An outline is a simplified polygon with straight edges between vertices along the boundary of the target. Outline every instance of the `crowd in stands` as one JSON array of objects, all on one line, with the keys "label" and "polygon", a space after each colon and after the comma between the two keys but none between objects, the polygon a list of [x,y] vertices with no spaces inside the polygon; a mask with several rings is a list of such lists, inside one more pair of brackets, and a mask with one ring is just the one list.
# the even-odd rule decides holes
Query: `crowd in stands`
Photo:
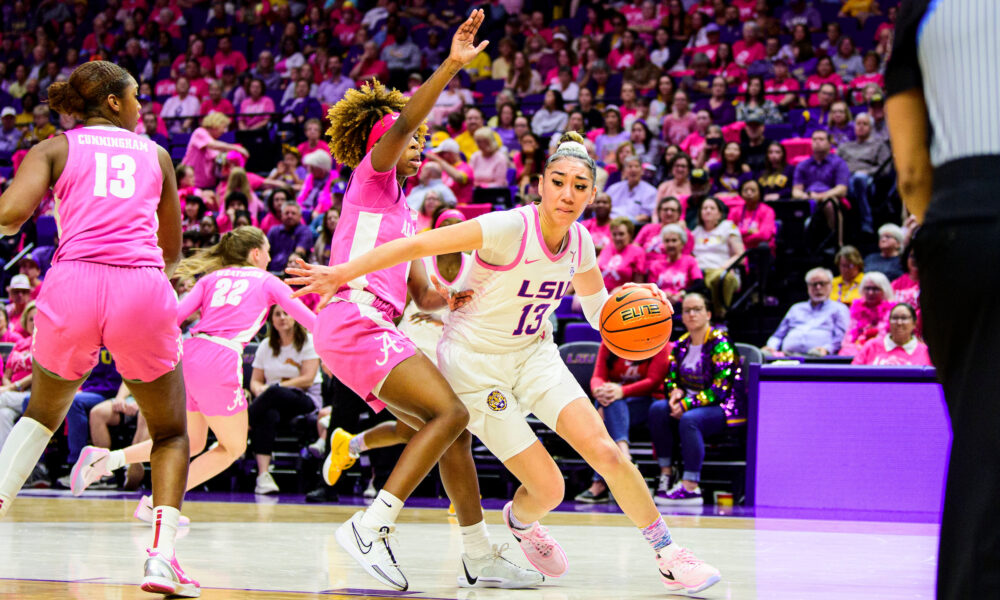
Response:
[{"label": "crowd in stands", "polygon": [[[85,61],[105,58],[126,67],[138,81],[143,116],[136,130],[172,152],[182,205],[185,252],[209,245],[235,226],[254,225],[267,233],[273,258],[267,269],[280,275],[292,257],[326,263],[350,171],[332,160],[325,139],[327,109],[351,90],[377,80],[410,93],[439,66],[454,27],[476,6],[487,11],[481,34],[492,41],[488,49],[451,82],[431,113],[423,167],[404,187],[421,231],[430,227],[438,211],[454,206],[469,216],[536,201],[545,158],[564,131],[581,131],[598,166],[598,195],[581,222],[593,237],[607,288],[630,282],[655,282],[669,294],[685,336],[651,364],[621,366],[602,350],[592,392],[617,440],[627,449],[630,417],[659,426],[678,420],[685,469],[679,478],[672,472],[670,434],[653,437],[663,474],[658,495],[678,501],[696,497],[699,461],[697,435],[716,433],[739,419],[712,367],[733,359],[726,319],[736,297],[749,283],[753,253],[780,256],[783,229],[794,225],[777,213],[796,201],[806,208],[799,224],[828,234],[804,277],[805,289],[780,296],[809,299],[777,306],[785,315],[767,340],[754,340],[772,357],[841,355],[859,364],[930,364],[920,338],[919,273],[908,244],[914,222],[883,208],[894,181],[885,117],[883,72],[892,48],[897,0],[629,0],[612,2],[508,0],[458,2],[454,0],[284,1],[242,4],[217,0],[112,0],[68,3],[16,1],[0,7],[0,185],[9,179],[30,146],[79,124],[72,116],[52,114],[45,103],[47,88]],[[36,296],[56,240],[20,254],[35,235],[28,232],[1,248],[9,301],[0,324],[0,341],[13,343],[0,386],[0,441],[22,409],[30,376],[31,298]],[[259,401],[250,411],[257,463],[266,470],[276,424],[319,403],[316,369],[286,375],[259,356],[249,388]],[[110,384],[85,402],[104,427],[136,412],[116,386]],[[290,344],[311,365],[311,347],[276,314],[270,346],[278,358]],[[301,378],[304,384],[275,399],[267,382],[283,376]],[[750,301],[762,307],[776,296],[764,287]],[[53,217],[55,202],[41,205],[36,222]],[[598,498],[607,491],[597,480],[587,494]],[[178,281],[181,294],[192,282]]]}]

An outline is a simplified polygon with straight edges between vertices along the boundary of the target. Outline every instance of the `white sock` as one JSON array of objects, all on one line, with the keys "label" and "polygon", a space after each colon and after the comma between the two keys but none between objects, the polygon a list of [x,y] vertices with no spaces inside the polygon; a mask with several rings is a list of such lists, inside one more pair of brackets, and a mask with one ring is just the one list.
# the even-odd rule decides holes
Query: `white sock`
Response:
[{"label": "white sock", "polygon": [[490,543],[488,532],[484,520],[476,524],[469,526],[460,526],[460,530],[462,538],[464,553],[471,558],[481,558],[487,556],[492,553],[492,547]]},{"label": "white sock", "polygon": [[403,501],[397,498],[393,495],[385,490],[381,490],[373,501],[371,505],[365,512],[361,519],[361,523],[366,527],[376,530],[385,525],[393,526],[403,506]]},{"label": "white sock", "polygon": [[0,520],[9,509],[11,502],[32,472],[53,433],[37,421],[23,416],[13,427],[0,452]]},{"label": "white sock", "polygon": [[119,449],[110,452],[107,463],[107,469],[112,472],[126,466],[124,450]]},{"label": "white sock", "polygon": [[175,541],[180,515],[180,511],[176,508],[169,506],[158,506],[153,509],[153,528],[154,534],[153,549],[167,559],[173,558],[175,550]]},{"label": "white sock", "polygon": [[349,443],[349,454],[353,457],[358,458],[360,454],[368,449],[364,441],[364,433],[354,436]]}]

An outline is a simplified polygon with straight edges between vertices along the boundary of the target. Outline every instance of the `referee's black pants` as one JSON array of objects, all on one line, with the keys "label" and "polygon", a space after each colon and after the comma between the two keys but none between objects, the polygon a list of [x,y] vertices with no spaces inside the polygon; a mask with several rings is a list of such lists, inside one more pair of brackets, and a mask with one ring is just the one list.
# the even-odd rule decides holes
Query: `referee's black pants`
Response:
[{"label": "referee's black pants", "polygon": [[918,233],[915,247],[921,290],[920,300],[925,338],[944,390],[952,424],[953,440],[947,478],[939,552],[937,598],[944,599],[1000,598],[1000,156],[958,160],[936,169],[933,201],[922,229]]}]

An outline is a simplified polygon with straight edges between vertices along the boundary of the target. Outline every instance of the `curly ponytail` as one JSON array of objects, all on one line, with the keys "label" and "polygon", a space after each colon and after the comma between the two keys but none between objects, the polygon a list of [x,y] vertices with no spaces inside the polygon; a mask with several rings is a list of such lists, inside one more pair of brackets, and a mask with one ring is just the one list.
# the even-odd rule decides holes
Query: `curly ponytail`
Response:
[{"label": "curly ponytail", "polygon": [[106,104],[106,98],[111,94],[122,98],[129,85],[135,85],[135,80],[126,70],[113,63],[105,61],[90,61],[76,68],[66,82],[55,82],[48,87],[49,108],[61,114],[72,115],[82,120],[95,116],[101,116]]},{"label": "curly ponytail", "polygon": [[[387,88],[376,79],[369,83],[364,83],[360,89],[349,89],[343,98],[329,109],[328,116],[331,126],[326,132],[330,139],[329,144],[331,153],[338,163],[354,168],[364,159],[368,139],[375,124],[386,115],[401,111],[409,100],[399,90]],[[427,134],[427,124],[422,123],[415,134],[421,142]]]}]

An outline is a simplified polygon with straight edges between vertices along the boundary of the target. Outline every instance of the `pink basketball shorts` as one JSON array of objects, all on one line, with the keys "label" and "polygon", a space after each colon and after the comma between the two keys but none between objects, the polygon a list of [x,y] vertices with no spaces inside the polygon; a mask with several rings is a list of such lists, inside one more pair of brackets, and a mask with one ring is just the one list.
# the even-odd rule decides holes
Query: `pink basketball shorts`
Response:
[{"label": "pink basketball shorts", "polygon": [[323,362],[338,379],[367,402],[375,412],[381,411],[385,406],[373,393],[395,366],[419,352],[414,343],[396,328],[392,321],[396,312],[391,306],[380,301],[375,305],[336,300],[323,309],[317,317],[314,335],[314,345]]},{"label": "pink basketball shorts", "polygon": [[119,372],[125,380],[150,382],[173,370],[181,358],[180,330],[177,325],[177,298],[163,270],[153,267],[124,267],[79,261],[60,261],[49,270],[37,301],[36,328],[33,344],[33,358],[41,367],[70,382],[84,377],[97,363],[101,347],[106,346],[114,358]]},{"label": "pink basketball shorts", "polygon": [[188,412],[198,412],[207,416],[231,416],[247,409],[247,404],[242,385],[242,355],[234,350],[207,339],[194,337],[184,340],[184,377],[187,401],[186,406]]}]

